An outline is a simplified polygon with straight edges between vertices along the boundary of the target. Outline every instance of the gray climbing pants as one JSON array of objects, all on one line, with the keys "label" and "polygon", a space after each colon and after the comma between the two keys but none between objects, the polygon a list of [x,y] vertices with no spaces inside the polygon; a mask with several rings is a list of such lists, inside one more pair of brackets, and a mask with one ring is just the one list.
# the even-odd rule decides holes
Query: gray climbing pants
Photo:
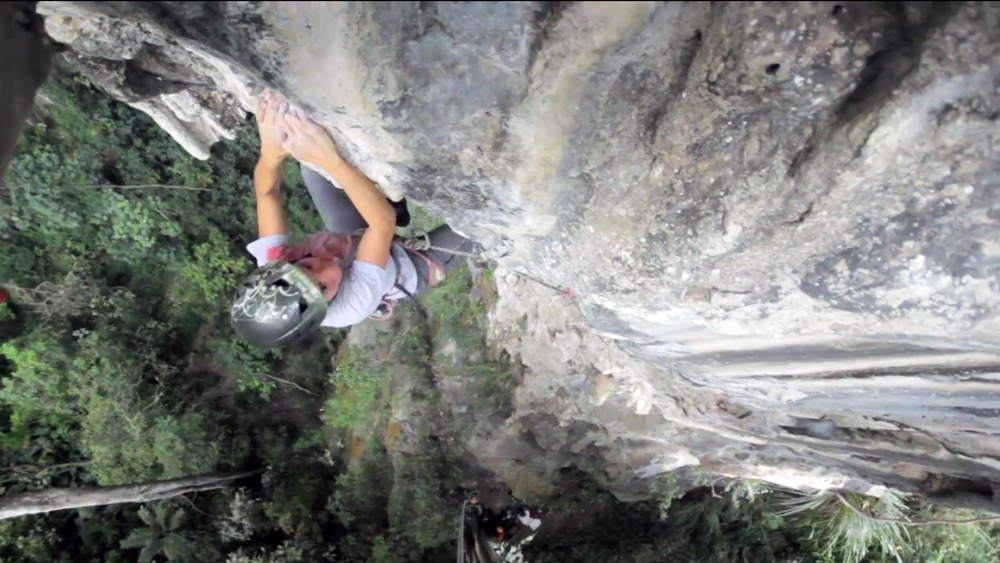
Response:
[{"label": "gray climbing pants", "polygon": [[[336,233],[350,233],[369,226],[344,191],[332,185],[327,179],[307,166],[301,166],[301,175],[313,202],[324,223],[327,230]],[[457,233],[447,225],[443,225],[427,233],[431,246],[468,253],[474,250],[475,244],[470,240]],[[425,255],[438,264],[447,272],[451,270],[462,263],[463,256],[440,250],[428,250]],[[418,292],[425,290],[428,277],[427,265],[424,260],[414,256],[413,263],[417,270],[419,283]],[[411,255],[414,251],[407,250]]]}]

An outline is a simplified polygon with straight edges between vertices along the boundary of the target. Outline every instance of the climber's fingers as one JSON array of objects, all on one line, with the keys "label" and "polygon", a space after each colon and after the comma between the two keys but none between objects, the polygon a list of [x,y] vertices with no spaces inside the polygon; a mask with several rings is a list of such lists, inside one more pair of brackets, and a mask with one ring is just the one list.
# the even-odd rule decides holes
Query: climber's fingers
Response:
[{"label": "climber's fingers", "polygon": [[286,101],[282,100],[278,107],[275,117],[275,122],[282,121],[287,114],[291,112],[291,108],[290,104]]},{"label": "climber's fingers", "polygon": [[293,110],[284,114],[284,121],[291,135],[300,136],[305,133],[305,125],[301,119],[297,116],[301,113]]},{"label": "climber's fingers", "polygon": [[259,125],[260,124],[265,123],[268,109],[274,96],[273,92],[269,91],[265,91],[257,107],[255,116]]},{"label": "climber's fingers", "polygon": [[263,100],[258,104],[256,116],[258,124],[262,124],[272,126],[276,123],[277,119],[283,115],[288,109],[288,104],[284,101],[272,91],[268,91],[265,95]]},{"label": "climber's fingers", "polygon": [[276,99],[269,102],[266,117],[266,121],[269,126],[274,126],[276,122],[277,117],[281,111],[282,106],[288,107],[285,102],[280,102]]},{"label": "climber's fingers", "polygon": [[315,123],[309,116],[306,112],[299,108],[294,108],[294,114],[300,121],[304,126],[314,126]]},{"label": "climber's fingers", "polygon": [[280,119],[281,121],[288,111],[289,107],[288,103],[284,101],[279,102],[281,103],[274,104],[274,111],[270,117],[270,121],[271,125],[277,125]]}]

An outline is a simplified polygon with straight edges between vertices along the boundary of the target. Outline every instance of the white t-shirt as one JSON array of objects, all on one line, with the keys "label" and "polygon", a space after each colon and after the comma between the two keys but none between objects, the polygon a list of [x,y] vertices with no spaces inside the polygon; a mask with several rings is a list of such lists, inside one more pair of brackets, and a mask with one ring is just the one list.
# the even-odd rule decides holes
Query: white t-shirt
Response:
[{"label": "white t-shirt", "polygon": [[[375,312],[384,297],[395,300],[406,298],[406,294],[396,287],[397,281],[411,294],[415,293],[417,286],[417,273],[411,259],[402,246],[394,243],[391,249],[393,258],[388,261],[385,268],[369,263],[353,260],[354,248],[350,253],[350,257],[336,295],[328,304],[326,316],[321,326],[337,328],[352,326],[363,321]],[[258,267],[267,264],[268,248],[286,245],[288,241],[288,235],[269,235],[251,242],[246,249],[255,257]],[[397,262],[402,271],[397,280]]]}]

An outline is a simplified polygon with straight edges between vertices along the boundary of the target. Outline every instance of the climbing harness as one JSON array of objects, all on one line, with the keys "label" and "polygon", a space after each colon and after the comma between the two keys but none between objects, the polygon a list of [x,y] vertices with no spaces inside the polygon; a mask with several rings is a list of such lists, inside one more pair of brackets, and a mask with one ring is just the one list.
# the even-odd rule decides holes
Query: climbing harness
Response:
[{"label": "climbing harness", "polygon": [[[415,237],[397,239],[402,246],[418,259],[422,259],[427,264],[428,272],[427,288],[432,287],[445,279],[446,275],[442,267],[425,254],[429,251],[435,251],[464,257],[475,260],[483,260],[484,258],[481,254],[436,246],[432,244],[429,235],[426,233]],[[395,301],[384,297],[377,310],[369,318],[378,321],[385,321],[391,319],[394,313]],[[575,294],[567,286],[557,287],[520,272],[512,270],[515,274],[556,291],[562,294],[565,298],[576,299]],[[414,295],[397,282],[394,287],[399,290],[409,299],[415,301]],[[402,271],[395,256],[389,253],[396,264],[397,275]]]},{"label": "climbing harness", "polygon": [[[430,259],[423,250],[412,247],[406,239],[397,239],[413,260],[422,260],[427,269],[427,278],[425,282],[427,289],[445,280],[446,274],[442,266]],[[397,301],[383,297],[377,309],[369,318],[378,321],[386,321],[392,318]],[[415,301],[414,295],[398,282],[398,278],[402,269],[396,255],[390,252],[390,257],[395,265],[397,274],[397,281],[393,286],[411,300]]]}]

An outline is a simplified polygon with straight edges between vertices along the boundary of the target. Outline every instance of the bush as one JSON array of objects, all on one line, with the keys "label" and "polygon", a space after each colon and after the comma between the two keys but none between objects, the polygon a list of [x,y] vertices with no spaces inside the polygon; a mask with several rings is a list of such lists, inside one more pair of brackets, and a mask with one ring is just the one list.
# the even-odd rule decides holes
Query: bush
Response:
[{"label": "bush", "polygon": [[217,340],[210,343],[209,348],[215,361],[223,368],[231,371],[237,377],[239,391],[250,391],[258,395],[263,401],[268,401],[277,383],[270,375],[273,363],[276,358],[275,352],[255,347],[243,341],[234,339]]},{"label": "bush", "polygon": [[0,401],[11,409],[14,415],[28,419],[39,417],[55,417],[53,421],[66,421],[75,414],[78,405],[70,390],[75,384],[71,381],[70,360],[66,355],[63,345],[51,334],[34,334],[29,337],[1,344],[0,351],[14,367],[11,376],[5,380],[0,388]]},{"label": "bush", "polygon": [[252,268],[252,263],[242,257],[234,256],[230,245],[221,231],[212,227],[207,241],[194,246],[193,257],[185,262],[181,271],[182,281],[192,285],[197,288],[200,293],[197,298],[188,297],[187,301],[200,299],[207,305],[219,310],[218,305],[226,305],[234,295],[238,283]]},{"label": "bush", "polygon": [[328,426],[336,430],[362,429],[380,419],[377,404],[381,396],[384,374],[370,358],[371,349],[350,348],[344,358],[337,366],[331,378],[333,389],[333,395],[327,402],[323,410],[323,419]]}]

